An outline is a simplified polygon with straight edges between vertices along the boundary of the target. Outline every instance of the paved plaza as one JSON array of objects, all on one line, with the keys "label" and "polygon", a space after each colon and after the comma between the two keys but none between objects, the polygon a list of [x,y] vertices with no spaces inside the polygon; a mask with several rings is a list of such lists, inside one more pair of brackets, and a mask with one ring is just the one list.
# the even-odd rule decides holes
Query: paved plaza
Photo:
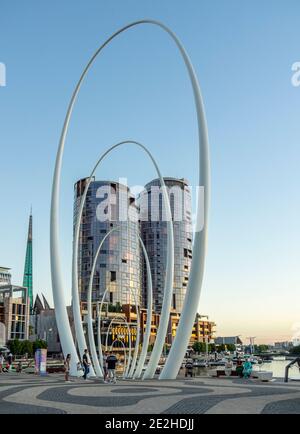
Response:
[{"label": "paved plaza", "polygon": [[49,413],[72,414],[76,413],[113,414],[246,414],[300,414],[300,383],[292,382],[285,384],[281,382],[261,383],[253,380],[200,378],[192,379],[180,379],[172,381],[127,381],[119,380],[116,385],[104,384],[98,380],[90,380],[86,382],[82,379],[77,379],[70,383],[65,383],[62,374],[53,374],[46,377],[39,377],[27,374],[0,374],[0,414],[20,413],[24,414]]}]

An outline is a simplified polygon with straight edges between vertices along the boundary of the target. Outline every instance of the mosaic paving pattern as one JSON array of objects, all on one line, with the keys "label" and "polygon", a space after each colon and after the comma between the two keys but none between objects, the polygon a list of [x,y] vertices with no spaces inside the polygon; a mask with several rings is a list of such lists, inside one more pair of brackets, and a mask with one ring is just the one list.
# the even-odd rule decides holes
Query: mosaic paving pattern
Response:
[{"label": "mosaic paving pattern", "polygon": [[62,375],[54,374],[44,377],[37,377],[26,374],[0,374],[0,414],[49,413],[57,413],[70,414],[75,413],[116,414],[120,413],[137,414],[202,414],[206,413],[215,414],[300,414],[300,384],[291,383],[287,385],[279,382],[263,383],[252,380],[246,382],[235,379],[221,379],[203,378],[187,380],[181,379],[170,381],[128,381],[120,380],[116,385],[104,384],[98,380],[91,380],[86,382],[80,378],[70,383],[65,383]]}]

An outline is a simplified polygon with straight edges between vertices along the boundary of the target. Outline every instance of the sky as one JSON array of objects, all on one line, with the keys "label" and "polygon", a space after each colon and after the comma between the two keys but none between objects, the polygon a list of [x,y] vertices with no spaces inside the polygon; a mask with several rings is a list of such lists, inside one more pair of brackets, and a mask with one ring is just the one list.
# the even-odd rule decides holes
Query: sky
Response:
[{"label": "sky", "polygon": [[[216,322],[217,335],[241,335],[244,342],[248,336],[256,336],[256,342],[270,343],[289,339],[300,331],[300,233],[299,226],[300,204],[299,196],[300,176],[300,87],[292,87],[292,64],[300,60],[299,28],[300,4],[298,0],[272,0],[244,2],[237,0],[132,0],[42,1],[0,0],[0,61],[6,65],[6,87],[0,87],[0,148],[1,154],[0,265],[11,267],[14,284],[22,284],[29,212],[32,205],[34,224],[34,292],[44,293],[52,302],[49,251],[49,222],[51,187],[57,146],[69,99],[83,69],[93,52],[118,28],[136,19],[149,18],[161,20],[176,33],[189,53],[199,79],[206,110],[210,142],[212,183],[207,260],[199,310]],[[78,98],[67,139],[63,163],[61,206],[61,249],[64,269],[66,301],[70,301],[73,188],[75,181],[88,175],[97,157],[109,146],[121,140],[132,138],[146,144],[157,159],[164,176],[186,177],[194,187],[197,183],[197,131],[195,110],[191,88],[185,68],[173,42],[160,28],[141,26],[123,34],[105,49],[92,68]],[[142,153],[132,146],[120,150],[109,157],[97,172],[98,179],[127,177],[129,185],[143,185],[155,177],[154,169]]]}]

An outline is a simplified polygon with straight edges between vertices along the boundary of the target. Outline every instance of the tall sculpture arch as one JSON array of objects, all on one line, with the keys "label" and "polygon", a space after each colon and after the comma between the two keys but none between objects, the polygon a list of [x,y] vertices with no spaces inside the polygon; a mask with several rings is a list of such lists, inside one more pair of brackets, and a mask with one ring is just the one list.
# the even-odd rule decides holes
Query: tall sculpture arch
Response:
[{"label": "tall sculpture arch", "polygon": [[[125,370],[124,377],[124,378],[128,376],[129,371],[131,362],[131,332],[129,324],[125,318],[117,315],[115,316],[114,316],[109,325],[106,333],[105,346],[105,351],[107,351],[108,347],[108,338],[110,330],[117,319],[122,320],[126,326],[128,331],[128,339],[130,344],[129,349],[129,354],[126,371]],[[124,347],[125,349],[125,345],[124,343]]]},{"label": "tall sculpture arch", "polygon": [[116,342],[120,342],[123,348],[124,354],[124,363],[123,376],[124,380],[126,377],[126,371],[128,370],[126,354],[126,348],[124,342],[120,339],[115,339],[112,343],[110,348],[111,348],[112,351],[113,346]]},{"label": "tall sculpture arch", "polygon": [[[170,204],[166,186],[158,165],[150,151],[142,143],[132,140],[126,140],[113,145],[104,152],[97,161],[86,184],[81,198],[76,221],[74,235],[72,270],[73,270],[72,283],[72,303],[76,335],[79,344],[80,337],[84,335],[81,318],[78,285],[78,256],[80,224],[82,217],[83,209],[89,187],[97,168],[109,153],[121,146],[129,144],[135,145],[142,149],[149,157],[153,164],[160,182],[166,212],[167,236],[167,260],[163,302],[161,316],[156,338],[152,353],[144,375],[148,378],[152,378],[155,372],[165,340],[169,321],[169,316],[172,300],[174,273],[174,238],[172,218]],[[137,347],[134,353],[134,360],[137,361]],[[82,346],[86,347],[85,340]],[[130,370],[130,374],[133,374],[133,370]]]},{"label": "tall sculpture arch", "polygon": [[[94,339],[92,317],[92,284],[97,261],[102,247],[105,241],[109,236],[109,235],[115,231],[119,231],[121,227],[113,227],[103,238],[98,247],[93,262],[89,282],[88,289],[87,306],[88,316],[87,318],[88,328],[89,346],[91,353],[95,371],[99,377],[103,377],[102,367],[102,359],[103,357],[100,336],[102,335],[98,332],[99,361],[98,358]],[[146,329],[148,330],[150,322],[150,327],[151,329],[152,306],[152,280],[149,260],[143,241],[139,235],[139,240],[141,244],[146,264],[147,272],[147,279],[148,285],[147,292],[148,296],[147,311],[147,322]],[[139,329],[133,359],[132,366],[128,376],[132,377],[136,366],[138,351],[140,336],[140,325],[138,321],[137,328]],[[143,342],[143,349],[149,345],[150,333],[146,333]],[[100,315],[101,315],[104,298],[108,290],[106,289],[103,294],[100,306]],[[140,314],[138,307],[137,298],[135,295],[136,311],[139,318]],[[144,355],[144,351],[142,351],[142,355]]]},{"label": "tall sculpture arch", "polygon": [[94,275],[98,257],[101,249],[105,241],[111,233],[117,230],[117,228],[112,228],[103,238],[100,243],[96,252],[93,262],[91,270],[88,288],[87,305],[87,309],[88,313],[87,317],[88,329],[89,347],[92,357],[93,366],[97,376],[102,377],[103,373],[99,361],[96,350],[93,332],[92,313],[92,287]]},{"label": "tall sculpture arch", "polygon": [[[153,20],[139,20],[124,26],[108,38],[96,51],[87,64],[74,90],[66,115],[60,139],[55,166],[52,190],[50,228],[50,249],[52,285],[57,324],[64,354],[71,353],[72,359],[71,372],[75,369],[78,357],[73,340],[66,309],[63,291],[63,280],[60,259],[59,236],[59,207],[60,185],[63,152],[69,124],[74,106],[83,81],[93,63],[101,51],[117,36],[132,27],[145,24],[154,25],[166,31],[175,43],[181,54],[188,72],[194,96],[198,125],[199,151],[199,186],[203,186],[205,192],[203,211],[199,200],[198,205],[193,250],[193,256],[188,287],[182,312],[175,339],[165,366],[160,376],[161,379],[176,378],[189,341],[190,335],[200,299],[200,294],[204,272],[205,256],[207,241],[207,223],[209,200],[210,181],[209,176],[209,143],[204,106],[198,80],[191,62],[183,46],[175,34],[161,22]],[[153,377],[161,352],[158,344],[151,354],[152,368],[143,378]],[[79,330],[79,349],[83,348],[85,343],[84,335]],[[204,213],[204,228],[201,227],[202,221],[201,217]]]},{"label": "tall sculpture arch", "polygon": [[[146,359],[149,345],[150,341],[151,332],[152,318],[153,292],[151,272],[150,264],[147,258],[146,265],[147,281],[148,285],[147,292],[147,315],[145,335],[144,334],[142,350],[140,355],[136,370],[133,377],[136,378],[140,378]],[[148,255],[144,243],[142,243],[142,248],[144,253],[145,259]]]}]

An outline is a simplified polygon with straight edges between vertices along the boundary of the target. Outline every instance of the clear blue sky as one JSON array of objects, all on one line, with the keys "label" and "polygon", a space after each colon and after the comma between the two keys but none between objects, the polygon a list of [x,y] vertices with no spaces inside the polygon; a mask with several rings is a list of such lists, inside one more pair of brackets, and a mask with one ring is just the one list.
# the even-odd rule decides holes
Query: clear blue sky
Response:
[{"label": "clear blue sky", "polygon": [[[0,26],[0,60],[7,66],[7,86],[0,89],[1,202],[0,223],[0,265],[12,267],[14,283],[22,283],[28,215],[32,203],[34,216],[34,289],[51,298],[49,255],[49,214],[51,187],[55,156],[64,116],[72,90],[85,64],[95,49],[114,31],[128,22],[142,18],[155,18],[163,21],[177,33],[189,53],[199,77],[206,106],[211,148],[212,189],[208,259],[200,309],[217,322],[218,334],[256,335],[261,342],[291,338],[293,324],[300,322],[300,235],[299,224],[300,150],[300,89],[291,86],[291,65],[300,59],[300,4],[298,0],[272,0],[244,2],[237,0],[155,0],[63,1],[13,0],[1,3]],[[67,141],[63,168],[62,219],[62,250],[69,298],[72,224],[73,183],[88,174],[97,155],[109,145],[125,138],[133,138],[147,144],[159,161],[164,176],[187,177],[194,186],[197,181],[196,155],[197,139],[195,112],[190,86],[183,63],[170,39],[159,29],[148,26],[129,31],[113,42],[94,66],[78,100]],[[127,148],[110,157],[96,175],[100,178],[128,177],[130,184],[144,184],[155,176],[151,165],[139,151]]]}]

